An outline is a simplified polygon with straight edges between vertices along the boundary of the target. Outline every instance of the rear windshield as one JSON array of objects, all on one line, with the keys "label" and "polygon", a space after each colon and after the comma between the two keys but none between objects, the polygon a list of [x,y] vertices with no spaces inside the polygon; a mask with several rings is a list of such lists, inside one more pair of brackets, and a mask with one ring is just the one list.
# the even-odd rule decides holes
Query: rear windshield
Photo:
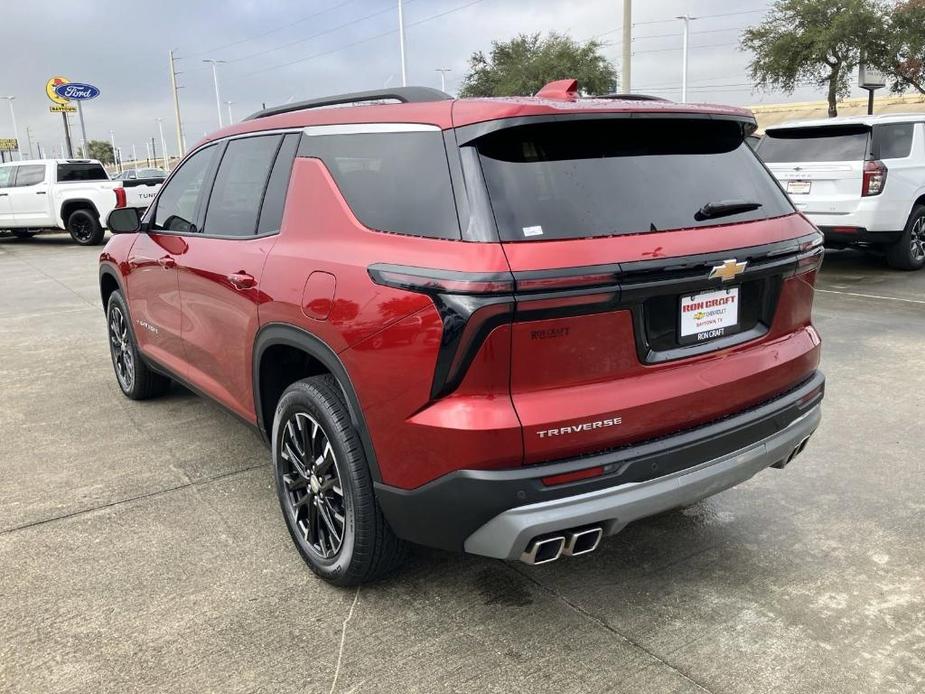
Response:
[{"label": "rear windshield", "polygon": [[[512,127],[485,136],[476,142],[501,239],[507,241],[579,238],[661,231],[762,219],[792,213],[793,207],[744,141],[740,125],[732,121],[662,119],[658,118],[551,122]],[[734,200],[758,203],[756,208],[704,220],[698,212],[707,204]]]},{"label": "rear windshield", "polygon": [[792,128],[769,130],[762,139],[757,151],[760,157],[767,163],[849,161],[863,161],[867,156],[870,128],[866,126],[826,126],[822,127]]},{"label": "rear windshield", "polygon": [[57,170],[57,181],[62,182],[109,180],[108,176],[102,165],[95,163],[67,163],[65,164],[59,164]]}]

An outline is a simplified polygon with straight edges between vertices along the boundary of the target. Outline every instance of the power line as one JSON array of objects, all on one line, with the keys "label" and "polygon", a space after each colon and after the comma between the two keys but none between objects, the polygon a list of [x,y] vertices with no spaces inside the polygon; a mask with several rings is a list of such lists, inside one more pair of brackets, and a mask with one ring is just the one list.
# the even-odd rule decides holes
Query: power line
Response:
[{"label": "power line", "polygon": [[[672,48],[649,49],[633,51],[634,55],[660,52],[681,51],[683,47],[674,47]],[[737,46],[737,43],[730,43],[709,44],[703,45],[689,46],[689,49],[698,49]]]},{"label": "power line", "polygon": [[294,21],[290,21],[285,24],[250,37],[215,47],[202,52],[193,54],[192,57],[213,53],[270,35],[330,12],[331,12],[357,1],[355,0],[345,0],[338,4],[328,8],[312,13]]},{"label": "power line", "polygon": [[[749,10],[726,13],[713,14],[709,15],[698,15],[698,19],[707,19],[734,16],[757,13],[764,13],[768,11],[769,7],[761,9]],[[634,22],[633,26],[637,26],[673,22],[677,21],[675,17],[670,19],[652,20],[641,22]]]},{"label": "power line", "polygon": [[[313,54],[308,56],[284,63],[264,68],[248,73],[242,76],[250,76],[271,70],[275,70],[335,53],[345,49],[397,33],[398,29],[396,28],[345,44],[333,49]],[[447,15],[467,8],[483,1],[484,0],[472,0],[467,3],[413,22],[406,23],[406,27],[415,26]],[[413,0],[406,0],[409,2]]]}]

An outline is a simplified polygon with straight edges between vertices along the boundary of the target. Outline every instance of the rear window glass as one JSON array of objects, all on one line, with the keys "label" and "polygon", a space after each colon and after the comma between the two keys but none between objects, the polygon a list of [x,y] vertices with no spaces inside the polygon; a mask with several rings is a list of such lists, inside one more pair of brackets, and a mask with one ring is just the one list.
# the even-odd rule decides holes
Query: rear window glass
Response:
[{"label": "rear window glass", "polygon": [[[659,119],[611,119],[536,124],[509,128],[485,136],[476,142],[500,235],[506,241],[592,237],[679,229],[767,218],[791,213],[794,209],[743,139],[739,124],[731,121]],[[756,203],[756,208],[704,219],[699,213],[705,205],[736,200]]]},{"label": "rear window glass", "polygon": [[62,182],[110,180],[102,165],[94,163],[67,163],[65,164],[59,164],[57,170],[57,181]]},{"label": "rear window glass", "polygon": [[894,123],[890,124],[878,125],[875,129],[875,138],[877,149],[877,158],[882,159],[907,158],[911,152],[914,123]]},{"label": "rear window glass", "polygon": [[329,170],[356,217],[367,227],[378,230],[425,237],[458,239],[460,234],[443,135],[439,131],[364,134],[316,135],[303,138],[299,155],[320,158]]},{"label": "rear window glass", "polygon": [[45,178],[45,165],[23,165],[18,167],[16,178],[16,187],[22,187],[35,185],[43,182]]},{"label": "rear window glass", "polygon": [[867,126],[826,126],[807,128],[788,128],[767,131],[758,148],[758,154],[765,162],[772,163],[845,161],[864,161],[867,155],[870,130]]}]

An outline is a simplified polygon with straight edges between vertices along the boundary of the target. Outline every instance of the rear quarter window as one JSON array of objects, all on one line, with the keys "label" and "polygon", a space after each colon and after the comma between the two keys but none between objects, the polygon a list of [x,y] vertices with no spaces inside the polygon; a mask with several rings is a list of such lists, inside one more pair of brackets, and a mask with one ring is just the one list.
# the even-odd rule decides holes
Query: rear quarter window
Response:
[{"label": "rear quarter window", "polygon": [[443,134],[438,130],[423,131],[324,135],[309,135],[303,138],[298,156],[319,158],[327,167],[354,214],[363,225],[376,230],[416,236],[447,239],[460,239],[460,233]]},{"label": "rear quarter window", "polygon": [[915,123],[891,123],[876,126],[874,131],[875,155],[878,159],[895,159],[909,157],[911,150]]},{"label": "rear quarter window", "polygon": [[93,163],[67,163],[65,164],[59,164],[57,168],[57,182],[101,181],[110,180],[102,165]]}]

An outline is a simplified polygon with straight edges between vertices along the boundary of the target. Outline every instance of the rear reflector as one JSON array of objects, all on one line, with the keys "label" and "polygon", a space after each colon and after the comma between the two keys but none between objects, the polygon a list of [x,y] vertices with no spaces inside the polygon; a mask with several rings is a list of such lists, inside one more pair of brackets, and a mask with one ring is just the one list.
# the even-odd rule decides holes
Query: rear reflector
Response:
[{"label": "rear reflector", "polygon": [[554,486],[591,478],[603,475],[604,471],[603,465],[594,467],[545,477],[541,478],[542,483],[546,486]]},{"label": "rear reflector", "polygon": [[859,230],[859,227],[847,226],[836,226],[831,228],[832,233],[849,234],[857,234]]}]

